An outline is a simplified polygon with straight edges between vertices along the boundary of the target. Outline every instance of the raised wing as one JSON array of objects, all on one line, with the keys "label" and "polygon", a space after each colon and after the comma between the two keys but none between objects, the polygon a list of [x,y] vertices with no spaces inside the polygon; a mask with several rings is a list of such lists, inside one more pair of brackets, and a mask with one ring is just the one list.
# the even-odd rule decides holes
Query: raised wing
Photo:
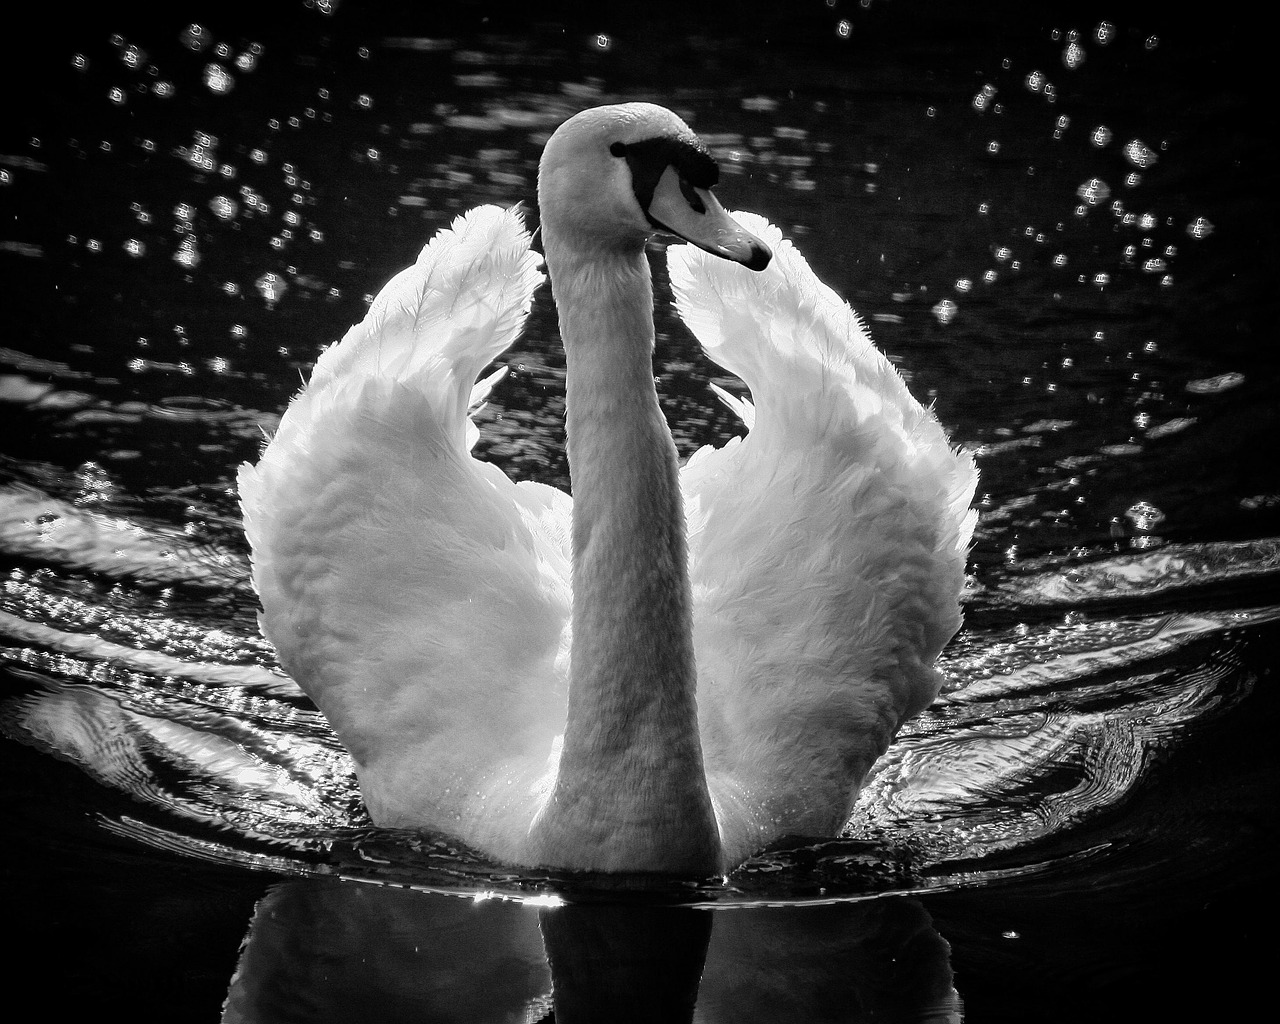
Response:
[{"label": "raised wing", "polygon": [[708,774],[717,802],[758,808],[740,836],[723,836],[730,857],[780,833],[831,834],[843,824],[863,776],[904,719],[928,706],[939,688],[934,658],[960,625],[958,601],[975,514],[969,508],[977,477],[971,456],[954,451],[934,414],[916,402],[891,364],[874,346],[854,312],[814,276],[803,258],[775,227],[755,215],[734,216],[773,247],[776,258],[764,272],[755,273],[686,245],[668,249],[670,274],[680,313],[713,360],[746,381],[755,404],[738,406],[750,429],[745,439],[696,453],[683,470],[694,598],[699,710]]},{"label": "raised wing", "polygon": [[518,213],[485,206],[460,217],[380,292],[364,320],[318,360],[309,385],[294,399],[257,465],[243,465],[238,479],[262,611],[261,622],[283,665],[326,715],[358,763],[366,801],[379,823],[395,825],[400,818],[452,827],[461,800],[501,769],[494,757],[547,757],[552,737],[563,729],[570,599],[569,497],[546,486],[511,482],[499,469],[471,458],[469,404],[486,393],[494,378],[475,385],[477,376],[519,333],[542,275]]}]

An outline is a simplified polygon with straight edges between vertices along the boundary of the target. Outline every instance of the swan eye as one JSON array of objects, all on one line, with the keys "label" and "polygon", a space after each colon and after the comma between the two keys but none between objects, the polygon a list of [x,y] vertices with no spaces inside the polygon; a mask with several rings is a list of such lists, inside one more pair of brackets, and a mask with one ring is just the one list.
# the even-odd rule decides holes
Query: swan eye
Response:
[{"label": "swan eye", "polygon": [[614,142],[610,147],[610,152],[612,156],[620,158],[626,155],[627,147],[623,142]]}]

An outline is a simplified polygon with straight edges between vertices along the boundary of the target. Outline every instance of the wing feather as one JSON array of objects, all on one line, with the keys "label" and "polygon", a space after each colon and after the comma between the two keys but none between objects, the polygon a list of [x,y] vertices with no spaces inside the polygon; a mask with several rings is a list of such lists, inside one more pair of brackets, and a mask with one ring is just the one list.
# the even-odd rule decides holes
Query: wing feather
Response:
[{"label": "wing feather", "polygon": [[461,217],[426,245],[415,265],[393,278],[374,301],[365,319],[319,358],[309,385],[293,400],[256,466],[245,464],[238,474],[242,506],[253,555],[254,582],[264,606],[261,622],[283,665],[324,712],[360,766],[362,789],[376,820],[394,824],[380,809],[392,806],[419,825],[433,821],[452,828],[463,797],[501,771],[491,751],[545,761],[552,737],[563,728],[569,613],[569,497],[544,485],[511,482],[500,470],[470,457],[475,432],[467,408],[486,397],[499,375],[475,383],[482,369],[514,341],[543,277],[519,214],[485,206]]},{"label": "wing feather", "polygon": [[700,719],[709,776],[717,801],[756,811],[721,816],[721,820],[745,819],[742,835],[724,837],[731,854],[781,833],[830,834],[843,824],[864,775],[904,719],[928,706],[940,684],[933,660],[960,625],[958,601],[975,514],[969,508],[977,478],[971,456],[954,450],[932,411],[918,404],[893,366],[874,346],[858,316],[814,275],[803,258],[776,228],[752,214],[734,216],[773,247],[776,258],[764,272],[756,273],[688,246],[671,247],[667,257],[678,310],[712,359],[744,380],[752,395],[736,407],[749,428],[746,438],[697,452],[683,469],[694,597]]}]

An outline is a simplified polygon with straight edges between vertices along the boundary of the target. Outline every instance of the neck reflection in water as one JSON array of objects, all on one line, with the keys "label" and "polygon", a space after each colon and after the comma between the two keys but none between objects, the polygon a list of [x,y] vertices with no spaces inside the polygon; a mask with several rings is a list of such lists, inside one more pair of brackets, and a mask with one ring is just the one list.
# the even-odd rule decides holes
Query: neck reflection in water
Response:
[{"label": "neck reflection in water", "polygon": [[717,911],[640,903],[582,903],[539,909],[500,899],[482,901],[380,886],[307,879],[276,885],[258,905],[224,1009],[224,1022],[489,1021],[723,1022],[830,1021],[959,1022],[961,1002],[952,985],[949,949],[919,902],[901,897],[818,906],[741,908]]}]

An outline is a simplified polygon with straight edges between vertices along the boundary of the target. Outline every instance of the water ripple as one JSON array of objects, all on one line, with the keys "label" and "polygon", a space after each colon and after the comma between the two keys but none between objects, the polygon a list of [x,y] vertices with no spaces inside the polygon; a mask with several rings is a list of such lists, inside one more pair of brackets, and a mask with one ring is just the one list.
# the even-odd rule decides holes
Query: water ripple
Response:
[{"label": "water ripple", "polygon": [[[1161,613],[1105,619],[1070,611],[1062,621],[977,624],[960,637],[941,662],[951,684],[931,709],[909,725],[872,772],[841,839],[786,845],[757,856],[726,878],[675,887],[663,897],[697,905],[823,902],[891,892],[925,892],[1050,871],[1105,854],[1112,842],[1094,823],[1141,788],[1165,751],[1179,745],[1188,731],[1243,699],[1254,683],[1238,654],[1251,632],[1280,618],[1280,606],[1189,613]],[[42,571],[10,574],[0,612],[0,658],[21,688],[0,703],[0,729],[15,739],[75,764],[96,782],[134,797],[145,813],[99,815],[103,828],[159,848],[244,867],[296,874],[329,874],[441,891],[495,891],[517,899],[614,887],[617,880],[511,871],[443,837],[373,828],[364,815],[350,761],[322,718],[275,667],[268,648],[231,615],[223,628],[169,616],[120,583],[107,590]],[[1170,592],[1147,554],[1093,563],[1085,576],[1053,580],[1051,573],[998,588],[1004,610],[1037,611],[1043,594],[1069,592],[1084,607],[1122,581],[1151,598]],[[1164,564],[1186,565],[1186,576],[1229,595],[1238,582],[1274,578],[1275,543],[1263,542],[1163,552]],[[135,560],[138,584],[149,581],[149,557]]]}]

